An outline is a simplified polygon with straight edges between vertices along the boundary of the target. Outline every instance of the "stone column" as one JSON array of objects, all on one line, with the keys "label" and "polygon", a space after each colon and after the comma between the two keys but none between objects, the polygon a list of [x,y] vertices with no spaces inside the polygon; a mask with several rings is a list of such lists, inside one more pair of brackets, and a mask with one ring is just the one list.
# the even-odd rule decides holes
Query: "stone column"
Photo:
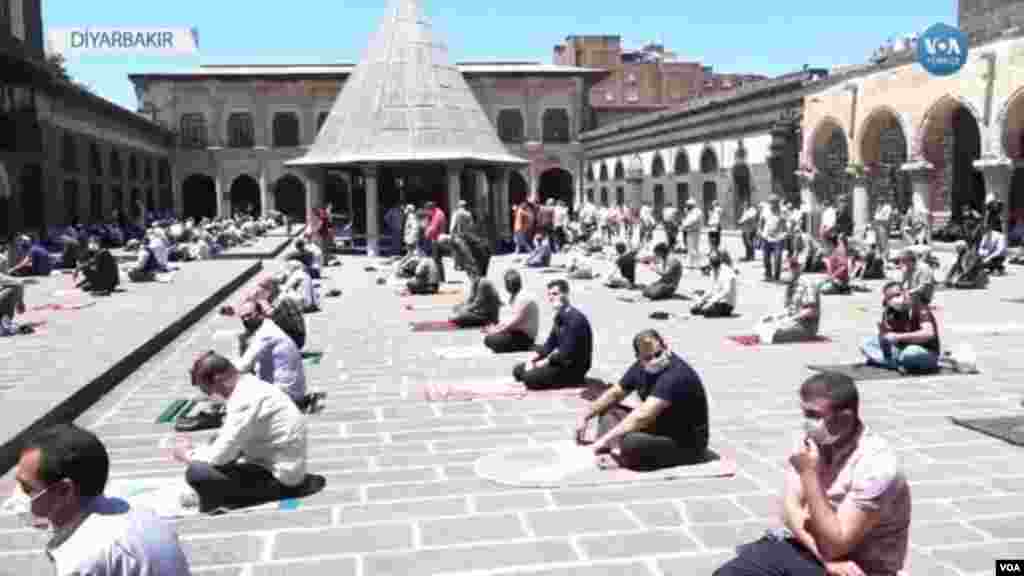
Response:
[{"label": "stone column", "polygon": [[974,162],[974,167],[983,173],[985,184],[986,194],[993,194],[997,200],[1002,201],[1003,209],[1001,215],[1003,226],[1003,233],[1008,235],[1009,227],[1009,196],[1014,166],[1010,158],[1002,157],[986,156]]},{"label": "stone column", "polygon": [[931,183],[934,170],[934,166],[928,161],[921,159],[917,159],[903,165],[900,170],[909,174],[911,181],[911,188],[913,201],[911,209],[913,210],[913,206],[923,205],[928,214],[927,221],[927,238],[930,243],[931,238],[932,218],[933,220],[931,201]]},{"label": "stone column", "polygon": [[808,232],[812,237],[817,238],[820,225],[820,218],[818,202],[813,187],[815,174],[807,172],[798,172],[796,173],[800,189],[801,206],[806,205],[808,210],[807,221]]},{"label": "stone column", "polygon": [[854,224],[854,233],[870,224],[871,220],[870,207],[870,201],[868,189],[868,180],[866,176],[854,176],[851,178],[852,190],[852,201],[851,205]]},{"label": "stone column", "polygon": [[379,228],[378,187],[378,176],[377,165],[369,165],[362,168],[365,186],[366,202],[366,222],[367,256],[375,257],[379,255],[379,240],[380,232]]},{"label": "stone column", "polygon": [[508,184],[511,172],[508,168],[503,167],[499,167],[494,170],[493,182],[491,186],[491,191],[494,201],[493,215],[494,213],[496,231],[499,238],[505,237],[511,235],[511,219],[510,204],[508,196]]},{"label": "stone column", "polygon": [[[461,199],[461,176],[463,168],[461,164],[453,163],[446,166],[447,173],[448,205],[447,216],[450,224],[453,215]],[[443,233],[448,233],[446,229]]]},{"label": "stone column", "polygon": [[490,238],[492,247],[494,244],[494,239],[493,232],[495,231],[494,220],[495,213],[489,184],[489,180],[485,171],[481,170],[475,170],[475,192],[474,203],[476,210],[473,218],[481,218],[481,221],[475,223],[479,233]]},{"label": "stone column", "polygon": [[222,218],[230,216],[230,206],[226,196],[227,192],[224,185],[224,176],[218,172],[215,177],[215,189],[217,212],[217,217]]},{"label": "stone column", "polygon": [[313,168],[305,170],[306,204],[305,210],[307,223],[313,223],[313,211],[323,204],[323,192],[321,182],[322,169],[318,168]]},{"label": "stone column", "polygon": [[260,207],[261,216],[266,216],[267,212],[272,209],[272,200],[269,187],[269,178],[266,163],[262,161],[260,163],[259,183],[260,193]]},{"label": "stone column", "polygon": [[347,212],[350,219],[354,217],[354,202],[353,197],[354,193],[352,177],[351,173],[346,171],[341,174],[341,179],[346,183],[347,195]]}]

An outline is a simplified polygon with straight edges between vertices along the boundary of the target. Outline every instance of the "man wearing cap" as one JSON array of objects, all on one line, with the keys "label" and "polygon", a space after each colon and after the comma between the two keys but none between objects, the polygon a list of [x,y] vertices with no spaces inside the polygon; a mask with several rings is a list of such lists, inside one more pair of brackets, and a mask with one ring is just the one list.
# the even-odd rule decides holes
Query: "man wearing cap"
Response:
[{"label": "man wearing cap", "polygon": [[687,212],[681,227],[685,234],[687,252],[690,268],[701,268],[700,240],[703,218],[703,213],[697,206],[696,202],[691,198],[686,201]]}]

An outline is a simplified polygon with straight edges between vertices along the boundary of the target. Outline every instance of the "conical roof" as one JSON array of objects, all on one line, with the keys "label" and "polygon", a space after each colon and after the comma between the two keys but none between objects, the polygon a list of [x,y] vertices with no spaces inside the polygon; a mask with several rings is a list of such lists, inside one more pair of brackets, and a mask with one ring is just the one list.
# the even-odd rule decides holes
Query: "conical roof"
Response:
[{"label": "conical roof", "polygon": [[287,163],[293,166],[322,166],[364,163],[461,161],[497,164],[527,164],[525,160],[510,154],[499,139],[493,125],[480,106],[461,73],[448,59],[446,46],[433,36],[430,24],[422,14],[416,0],[391,0],[381,27],[371,39],[365,55],[345,84],[315,141],[305,156]]}]

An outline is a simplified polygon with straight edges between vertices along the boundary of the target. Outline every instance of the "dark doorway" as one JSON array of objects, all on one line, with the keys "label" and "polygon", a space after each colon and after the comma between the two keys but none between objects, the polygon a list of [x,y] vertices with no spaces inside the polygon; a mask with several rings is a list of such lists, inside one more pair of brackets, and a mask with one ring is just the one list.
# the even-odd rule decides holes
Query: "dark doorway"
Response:
[{"label": "dark doorway", "polygon": [[680,182],[676,184],[677,198],[677,207],[682,209],[690,198],[689,184],[686,182]]},{"label": "dark doorway", "polygon": [[193,174],[185,179],[182,186],[183,208],[183,218],[192,218],[198,221],[204,218],[215,218],[217,213],[217,207],[216,188],[213,179],[206,175]]},{"label": "dark doorway", "polygon": [[709,181],[703,183],[703,206],[704,216],[706,219],[710,212],[712,205],[717,199],[717,182]]},{"label": "dark doorway", "polygon": [[616,187],[616,206],[624,206],[625,202],[625,195],[623,187]]},{"label": "dark doorway", "polygon": [[348,214],[350,211],[350,193],[349,186],[339,173],[332,171],[328,171],[325,178],[324,197],[325,204],[331,206],[332,213],[343,213]]},{"label": "dark doorway", "polygon": [[[573,209],[573,179],[571,174],[566,170],[559,168],[553,168],[544,172],[541,176],[539,184],[540,198],[541,202],[546,202],[550,198],[559,201],[564,201],[567,207]],[[593,192],[591,189],[591,195],[589,201],[593,202]]]},{"label": "dark doorway", "polygon": [[259,184],[254,178],[245,174],[241,174],[232,183],[230,190],[230,198],[232,215],[242,212],[248,215],[259,215],[262,209]]},{"label": "dark doorway", "polygon": [[954,111],[952,118],[953,138],[952,152],[953,170],[951,186],[952,214],[953,219],[958,219],[965,208],[971,207],[982,212],[985,194],[983,175],[973,167],[973,162],[979,159],[981,150],[980,133],[977,121],[968,109],[962,106]]},{"label": "dark doorway", "polygon": [[20,182],[23,213],[24,217],[23,221],[25,229],[43,232],[45,227],[45,202],[42,184],[42,171],[39,165],[26,165],[22,170]]},{"label": "dark doorway", "polygon": [[64,183],[64,190],[65,224],[73,224],[77,221],[79,214],[78,182],[72,180],[66,180]]},{"label": "dark doorway", "polygon": [[663,185],[659,184],[654,186],[653,191],[653,196],[654,204],[653,208],[655,221],[660,221],[662,218],[663,211],[665,204],[665,194]]},{"label": "dark doorway", "polygon": [[102,222],[104,218],[103,211],[103,186],[97,183],[91,184],[89,203],[90,201],[90,219],[92,223]]},{"label": "dark doorway", "polygon": [[305,188],[301,180],[294,175],[286,174],[279,179],[275,185],[274,191],[275,199],[275,207],[277,211],[287,215],[295,222],[305,222],[307,210]]},{"label": "dark doorway", "polygon": [[734,209],[734,213],[738,219],[742,214],[745,207],[751,200],[751,176],[749,168],[746,164],[736,164],[733,169]]}]

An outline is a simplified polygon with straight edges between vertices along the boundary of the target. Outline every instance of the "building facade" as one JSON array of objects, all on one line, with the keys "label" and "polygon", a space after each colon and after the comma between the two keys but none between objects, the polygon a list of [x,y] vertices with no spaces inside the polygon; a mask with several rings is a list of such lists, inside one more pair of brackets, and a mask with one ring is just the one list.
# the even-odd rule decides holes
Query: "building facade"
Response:
[{"label": "building facade", "polygon": [[151,207],[169,206],[173,134],[131,111],[125,110],[60,77],[43,57],[40,5],[39,0],[4,0],[0,2],[0,94],[0,239],[25,231],[46,235],[49,228],[76,222],[86,223],[108,219],[116,208],[130,215],[137,200]]},{"label": "building facade", "polygon": [[[153,120],[178,132],[174,180],[174,207],[185,216],[216,216],[250,208],[262,212],[274,209],[300,219],[319,204],[331,203],[336,210],[350,213],[358,221],[365,217],[364,182],[358,175],[328,170],[323,182],[285,164],[302,156],[314,141],[353,67],[349,65],[325,66],[207,66],[188,73],[153,73],[132,75],[141,110]],[[509,172],[502,228],[507,233],[511,215],[508,209],[531,193],[573,201],[578,192],[584,152],[579,137],[590,114],[585,96],[593,84],[605,75],[604,71],[548,64],[495,62],[491,63],[464,63],[457,66],[510,153],[529,160],[529,165]],[[464,191],[478,188],[471,183],[481,176],[467,172],[457,176],[465,180]],[[395,197],[380,207],[383,214]]]},{"label": "building facade", "polygon": [[568,36],[565,43],[555,46],[553,62],[560,65],[607,69],[610,75],[593,87],[588,98],[595,117],[593,123],[597,128],[639,114],[676,107],[693,98],[731,90],[747,83],[767,79],[763,76],[750,74],[723,74],[713,72],[712,68],[695,61],[682,60],[659,44],[648,44],[637,50],[628,50],[623,47],[621,37],[616,35]]},{"label": "building facade", "polygon": [[959,7],[960,27],[971,40],[968,62],[957,74],[946,77],[932,76],[916,60],[916,47],[911,41],[888,53],[886,58],[839,75],[808,96],[802,129],[809,135],[800,156],[805,188],[819,201],[839,193],[852,193],[855,224],[864,226],[878,202],[889,199],[897,208],[906,208],[916,200],[930,211],[933,229],[959,218],[967,208],[981,209],[989,192],[1004,201],[1009,212],[1015,215],[1024,209],[1024,51],[1024,41],[1019,26],[1024,23],[1024,1],[962,0]]},{"label": "building facade", "polygon": [[801,140],[800,121],[805,94],[826,76],[823,70],[809,70],[747,85],[737,90],[695,100],[670,111],[648,114],[585,133],[581,137],[586,158],[584,192],[587,198],[602,206],[652,206],[658,214],[665,205],[682,205],[692,197],[705,211],[717,200],[723,208],[723,225],[734,225],[746,202],[757,203],[767,199],[773,192],[795,203],[800,201],[796,172]]}]

